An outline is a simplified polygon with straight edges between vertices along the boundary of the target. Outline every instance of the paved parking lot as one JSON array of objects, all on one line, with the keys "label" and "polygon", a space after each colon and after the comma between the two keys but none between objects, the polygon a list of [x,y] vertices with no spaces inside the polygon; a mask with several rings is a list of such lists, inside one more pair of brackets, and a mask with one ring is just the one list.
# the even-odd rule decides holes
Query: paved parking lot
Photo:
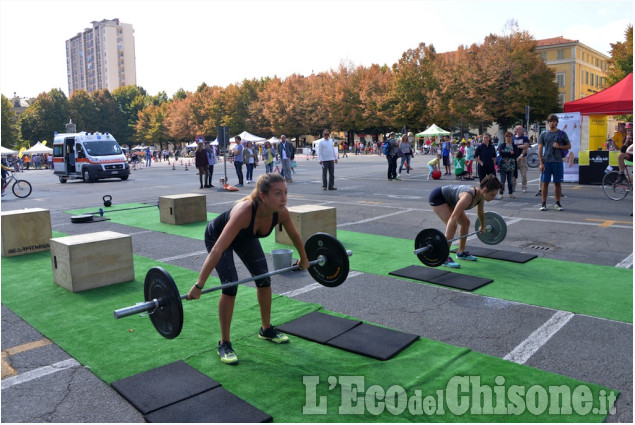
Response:
[{"label": "paved parking lot", "polygon": [[[292,276],[281,275],[274,278],[274,292],[322,305],[330,310],[505,359],[522,349],[529,339],[537,344],[523,356],[523,363],[533,367],[620,390],[616,412],[606,419],[611,422],[632,422],[632,385],[633,355],[632,324],[565,312],[381,276],[353,272],[336,293],[321,289],[300,291]],[[2,422],[143,422],[142,416],[104,383],[56,346],[2,305],[2,351],[3,355]],[[538,171],[531,168],[529,192],[517,194],[517,198],[489,202],[484,209],[498,212],[506,219],[508,234],[500,249],[530,252],[544,258],[632,269],[633,258],[632,197],[618,202],[608,200],[599,186],[564,184],[563,212],[554,211],[551,197],[548,212],[539,212],[540,198],[535,196],[538,186]],[[427,157],[416,156],[410,177],[403,175],[401,181],[387,182],[384,157],[348,155],[336,167],[336,191],[321,191],[321,169],[316,159],[297,158],[298,167],[289,188],[289,205],[317,204],[337,207],[338,229],[409,239],[426,227],[443,228],[427,203],[428,194],[436,186],[455,182],[454,178],[427,182]],[[185,171],[186,160],[173,168],[165,163],[135,170],[128,181],[101,181],[90,185],[75,180],[62,185],[48,170],[24,172],[21,176],[33,184],[33,193],[28,199],[16,199],[11,193],[2,199],[2,211],[38,207],[50,209],[53,229],[70,235],[85,232],[86,228],[71,224],[67,209],[102,207],[102,196],[110,194],[115,204],[131,202],[156,202],[159,196],[183,193],[207,193],[207,211],[218,213],[230,208],[235,201],[249,192],[249,184],[239,192],[221,192],[198,188],[198,178],[192,165]],[[194,270],[200,269],[205,253],[201,242],[181,237],[124,226],[106,221],[90,225],[90,231],[113,230],[132,235],[134,253]],[[557,328],[546,338],[533,340],[532,335],[555,324]],[[227,173],[232,184],[236,183],[233,165],[228,164]],[[223,173],[221,164],[215,167],[214,185]],[[378,246],[378,260],[389,261]],[[255,172],[256,179],[264,170],[259,166]],[[245,269],[239,266],[239,276],[244,275]]]}]

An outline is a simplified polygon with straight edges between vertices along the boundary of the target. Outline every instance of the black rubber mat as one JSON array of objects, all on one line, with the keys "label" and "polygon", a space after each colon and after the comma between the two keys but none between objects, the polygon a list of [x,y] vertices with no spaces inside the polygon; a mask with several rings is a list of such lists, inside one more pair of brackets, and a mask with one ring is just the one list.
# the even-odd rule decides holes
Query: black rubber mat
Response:
[{"label": "black rubber mat", "polygon": [[368,324],[361,324],[337,337],[328,341],[327,345],[346,350],[355,353],[381,360],[388,360],[396,355],[419,338],[418,335],[411,334]]},{"label": "black rubber mat", "polygon": [[170,423],[248,423],[271,422],[274,418],[221,387],[218,387],[145,415],[145,420],[149,422]]},{"label": "black rubber mat", "polygon": [[358,320],[352,320],[315,311],[276,327],[281,331],[315,342],[323,344],[329,340],[338,336],[363,323]]},{"label": "black rubber mat", "polygon": [[438,268],[424,267],[416,265],[412,265],[404,268],[389,272],[390,275],[412,278],[419,280],[426,281],[444,275],[450,272],[445,268],[439,267]]},{"label": "black rubber mat", "polygon": [[445,286],[468,291],[472,291],[489,283],[493,282],[493,279],[485,278],[463,274],[455,273],[450,272],[446,274],[429,280],[429,282]]},{"label": "black rubber mat", "polygon": [[[487,248],[479,247],[470,247],[467,251],[474,256],[507,261],[518,263],[525,263],[537,257],[537,255],[504,250],[499,250]],[[456,253],[456,248],[451,251]]]},{"label": "black rubber mat", "polygon": [[446,269],[436,268],[431,268],[414,265],[388,273],[397,276],[404,277],[464,290],[471,291],[492,282],[492,279],[484,278],[451,272]]},{"label": "black rubber mat", "polygon": [[156,410],[192,397],[215,388],[220,387],[219,383],[182,361],[169,364],[116,381],[110,385],[144,415]]},{"label": "black rubber mat", "polygon": [[518,263],[525,263],[537,257],[537,255],[510,251],[501,250],[493,253],[487,256],[487,258],[495,259],[513,262]]}]

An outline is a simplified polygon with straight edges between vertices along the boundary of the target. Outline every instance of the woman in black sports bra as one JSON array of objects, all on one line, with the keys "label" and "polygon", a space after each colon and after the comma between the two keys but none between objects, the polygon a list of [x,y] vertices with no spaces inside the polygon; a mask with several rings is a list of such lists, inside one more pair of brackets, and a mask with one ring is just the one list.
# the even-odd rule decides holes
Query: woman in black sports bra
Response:
[{"label": "woman in black sports bra", "polygon": [[[235,252],[253,276],[268,273],[268,268],[265,256],[258,239],[268,236],[278,222],[284,227],[300,256],[299,268],[303,270],[309,268],[309,262],[300,236],[294,226],[287,208],[287,186],[283,177],[277,173],[269,173],[261,176],[251,194],[237,202],[232,209],[224,212],[209,223],[205,233],[205,243],[209,253],[204,263],[196,283],[188,293],[188,300],[198,299],[211,272],[215,267],[222,284],[238,280],[233,254]],[[237,286],[223,289],[219,302],[219,317],[221,336],[217,351],[223,363],[234,364],[238,361],[237,357],[231,346],[230,337],[230,329],[237,290]],[[287,343],[289,338],[270,324],[271,307],[271,296],[270,277],[255,281],[257,288],[257,296],[260,307],[262,325],[258,337],[277,343]]]}]

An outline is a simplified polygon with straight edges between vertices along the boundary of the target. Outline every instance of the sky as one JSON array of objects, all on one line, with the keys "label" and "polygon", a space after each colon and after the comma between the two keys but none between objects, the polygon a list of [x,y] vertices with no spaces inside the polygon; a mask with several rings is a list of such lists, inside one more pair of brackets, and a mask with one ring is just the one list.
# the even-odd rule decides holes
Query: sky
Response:
[{"label": "sky", "polygon": [[357,66],[390,65],[398,61],[404,51],[423,43],[434,46],[437,52],[452,51],[462,45],[480,44],[488,34],[502,34],[510,20],[516,20],[520,30],[526,30],[538,39],[560,36],[579,41],[602,53],[610,55],[610,43],[624,41],[627,25],[633,23],[633,0],[610,1],[520,0],[480,1],[394,0],[285,0],[281,1],[215,0],[63,0],[0,0],[0,92],[7,97],[33,97],[57,87],[68,95],[65,41],[92,26],[90,22],[119,18],[120,22],[132,24],[135,38],[137,84],[153,96],[164,90],[170,98],[180,88],[193,92],[202,84],[224,86],[247,79],[276,76],[283,79],[295,73],[305,76],[338,68],[341,63]]}]

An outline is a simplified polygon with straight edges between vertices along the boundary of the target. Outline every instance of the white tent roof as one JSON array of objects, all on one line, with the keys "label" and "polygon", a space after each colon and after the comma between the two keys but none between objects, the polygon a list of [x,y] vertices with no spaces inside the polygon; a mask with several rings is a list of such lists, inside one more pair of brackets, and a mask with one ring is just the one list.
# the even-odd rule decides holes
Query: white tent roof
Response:
[{"label": "white tent roof", "polygon": [[40,142],[37,142],[34,146],[29,149],[26,150],[22,153],[27,155],[36,154],[46,153],[48,154],[53,153],[53,149],[47,147]]},{"label": "white tent roof", "polygon": [[[281,140],[274,136],[269,139],[266,140],[273,144],[271,145],[276,144],[281,142]],[[262,144],[258,142],[257,144]]]},{"label": "white tent roof", "polygon": [[149,147],[141,145],[138,145],[134,147],[133,146],[132,150],[145,150]]},{"label": "white tent roof", "polygon": [[188,148],[196,148],[198,147],[198,143],[197,142],[193,142],[191,143],[186,145],[185,147]]},{"label": "white tent roof", "polygon": [[[246,142],[249,141],[257,143],[258,142],[264,142],[266,139],[262,137],[257,136],[247,132],[248,131],[244,131],[237,136],[240,136],[242,141]],[[233,140],[235,136],[231,138],[233,142]]]},{"label": "white tent roof", "polygon": [[18,154],[18,151],[9,149],[2,146],[0,146],[0,154],[3,155],[14,155]]},{"label": "white tent roof", "polygon": [[434,124],[424,131],[415,135],[418,137],[433,136],[437,136],[444,135],[442,136],[450,135],[450,132],[442,129],[435,124]]}]

